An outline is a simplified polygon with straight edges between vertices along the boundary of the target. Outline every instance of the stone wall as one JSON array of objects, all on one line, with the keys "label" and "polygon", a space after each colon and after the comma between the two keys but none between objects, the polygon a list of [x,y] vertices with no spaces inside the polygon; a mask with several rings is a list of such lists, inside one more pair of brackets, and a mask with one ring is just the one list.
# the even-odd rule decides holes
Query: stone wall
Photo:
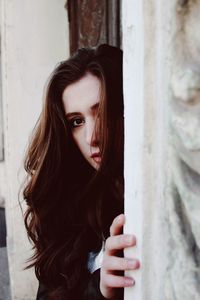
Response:
[{"label": "stone wall", "polygon": [[2,24],[1,28],[2,46],[2,77],[3,99],[4,135],[5,139],[5,161],[0,164],[0,196],[5,200],[7,223],[7,241],[12,300],[28,300],[35,299],[37,284],[33,270],[23,270],[26,265],[26,260],[32,255],[31,246],[27,239],[23,221],[23,217],[19,202],[23,205],[21,194],[19,194],[20,187],[24,179],[23,160],[25,150],[29,137],[41,110],[44,86],[48,76],[57,63],[59,61],[67,58],[69,54],[67,12],[64,6],[66,1],[42,0],[26,1],[28,0],[2,0]]},{"label": "stone wall", "polygon": [[189,0],[185,1],[177,0],[164,1],[156,0],[131,1],[125,0],[122,4],[124,63],[125,115],[125,157],[126,197],[125,208],[128,220],[124,231],[136,233],[137,239],[137,247],[126,252],[127,257],[136,256],[140,258],[142,267],[140,271],[126,273],[134,276],[136,280],[135,287],[126,289],[124,299],[151,300],[179,300],[200,299],[200,172],[200,72],[200,0]]},{"label": "stone wall", "polygon": [[200,24],[200,1],[190,1],[177,1],[175,8],[176,27],[173,34],[173,43],[172,56],[173,62],[171,68],[171,96],[169,100],[170,109],[170,113],[171,159],[171,166],[172,172],[171,183],[171,196],[167,204],[169,221],[169,231],[171,252],[167,267],[166,294],[166,299],[183,299],[187,300],[192,299],[196,300],[200,298],[200,36],[199,32]]}]

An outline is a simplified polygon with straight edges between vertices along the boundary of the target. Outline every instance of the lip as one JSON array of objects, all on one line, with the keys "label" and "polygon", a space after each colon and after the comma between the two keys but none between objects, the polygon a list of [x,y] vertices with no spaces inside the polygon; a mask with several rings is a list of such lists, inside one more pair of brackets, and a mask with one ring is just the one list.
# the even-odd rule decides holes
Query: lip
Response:
[{"label": "lip", "polygon": [[91,156],[91,157],[96,163],[100,163],[101,159],[101,157],[100,153],[93,153]]}]

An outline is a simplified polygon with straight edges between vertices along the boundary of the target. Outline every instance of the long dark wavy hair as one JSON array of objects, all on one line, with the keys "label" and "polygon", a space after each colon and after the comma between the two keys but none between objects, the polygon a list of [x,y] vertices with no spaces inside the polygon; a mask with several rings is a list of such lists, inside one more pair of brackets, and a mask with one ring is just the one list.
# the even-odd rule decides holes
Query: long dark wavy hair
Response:
[{"label": "long dark wavy hair", "polygon": [[[68,60],[59,63],[51,75],[48,82],[43,110],[35,127],[25,160],[25,169],[27,173],[27,178],[23,193],[27,204],[27,209],[25,213],[25,224],[28,234],[33,244],[34,254],[30,259],[28,267],[34,267],[38,280],[48,288],[50,299],[60,300],[73,295],[78,297],[82,284],[81,278],[89,276],[87,266],[88,252],[93,251],[99,251],[102,245],[102,240],[109,236],[109,229],[114,217],[123,211],[123,192],[124,188],[123,175],[123,155],[124,135],[122,73],[122,50],[106,45],[101,45],[96,48],[81,48]],[[90,166],[80,152],[73,139],[70,127],[66,119],[62,99],[63,92],[66,87],[82,78],[88,72],[98,77],[101,83],[101,95],[99,111],[98,133],[100,137],[100,148],[102,159],[100,168],[96,170]],[[79,292],[75,287],[79,286]]]}]

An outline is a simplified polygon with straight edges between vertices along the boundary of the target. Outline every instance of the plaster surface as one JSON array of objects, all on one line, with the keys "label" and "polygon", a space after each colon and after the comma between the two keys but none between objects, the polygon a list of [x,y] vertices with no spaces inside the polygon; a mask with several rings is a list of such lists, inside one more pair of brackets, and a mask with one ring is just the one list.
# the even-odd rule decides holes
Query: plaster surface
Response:
[{"label": "plaster surface", "polygon": [[69,56],[68,38],[68,27],[67,12],[64,6],[66,1],[42,0],[31,1],[19,0],[2,0],[1,46],[2,54],[2,81],[3,113],[5,156],[3,164],[0,164],[0,198],[4,200],[4,204],[6,208],[7,234],[7,244],[12,300],[30,300],[35,299],[36,292],[38,284],[35,277],[33,269],[25,271],[26,261],[32,254],[32,247],[27,238],[23,222],[23,215],[19,202],[24,210],[25,207],[20,190],[25,174],[23,168],[23,159],[30,135],[41,110],[43,99],[44,86],[50,73],[58,62],[65,59]]}]

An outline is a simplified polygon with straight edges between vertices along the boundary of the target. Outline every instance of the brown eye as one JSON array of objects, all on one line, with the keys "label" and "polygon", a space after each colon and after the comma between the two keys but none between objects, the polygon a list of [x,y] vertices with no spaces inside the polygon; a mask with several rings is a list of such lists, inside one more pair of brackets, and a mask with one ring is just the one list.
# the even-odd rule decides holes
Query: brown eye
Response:
[{"label": "brown eye", "polygon": [[70,126],[73,128],[75,128],[81,126],[84,122],[85,121],[81,118],[75,118],[77,119],[73,119],[68,122],[70,122]]}]

